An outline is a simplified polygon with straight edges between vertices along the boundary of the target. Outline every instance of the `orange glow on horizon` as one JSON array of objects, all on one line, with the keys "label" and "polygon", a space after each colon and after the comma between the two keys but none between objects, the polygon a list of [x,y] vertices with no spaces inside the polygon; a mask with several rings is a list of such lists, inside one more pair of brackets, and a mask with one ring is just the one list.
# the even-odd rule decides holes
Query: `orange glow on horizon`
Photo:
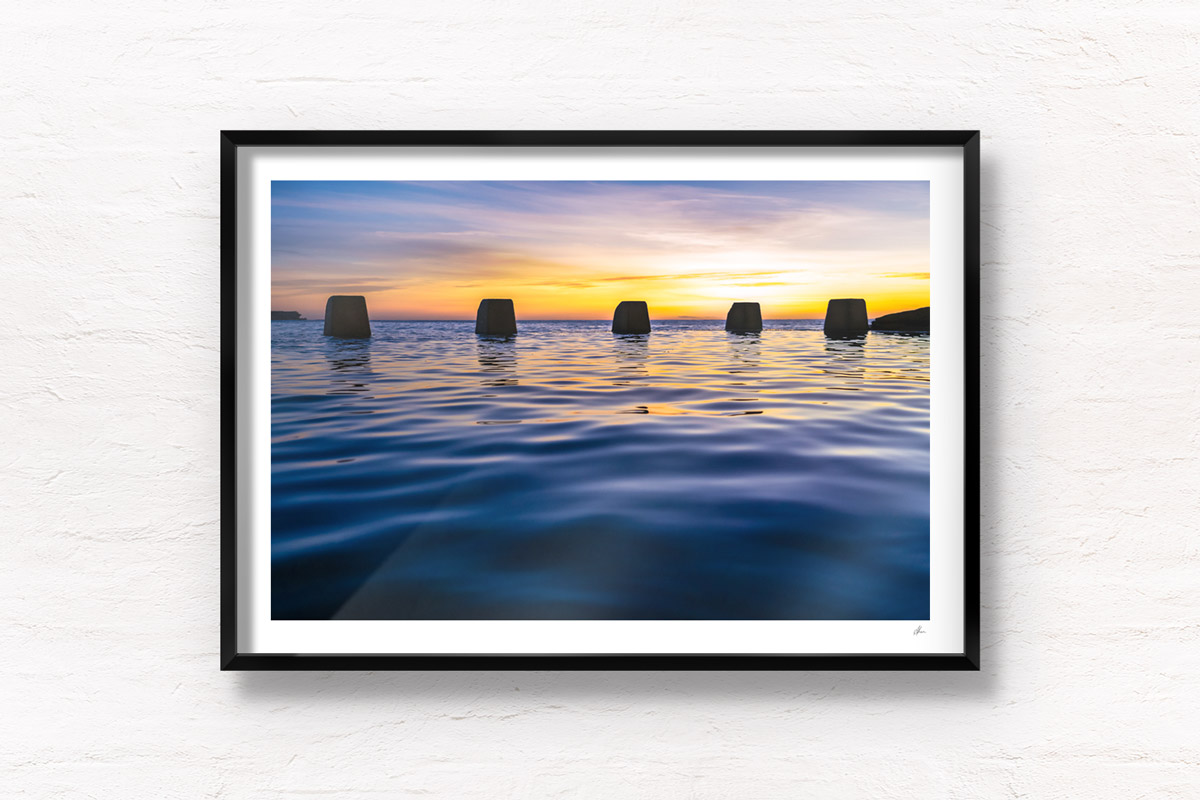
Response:
[{"label": "orange glow on horizon", "polygon": [[365,294],[371,319],[474,320],[480,299],[496,297],[513,299],[519,319],[536,320],[542,319],[583,320],[609,319],[618,303],[624,300],[645,300],[654,319],[723,319],[733,301],[759,302],[766,319],[823,319],[829,298],[864,297],[870,318],[930,305],[928,279],[883,279],[871,286],[834,279],[793,284],[785,281],[705,281],[695,278],[674,280],[613,282],[597,287],[541,286],[502,281],[482,282],[468,286],[438,285],[367,292],[342,291],[333,286],[328,292],[272,295],[273,310],[296,310],[310,319],[322,319],[326,299],[331,294]]},{"label": "orange glow on horizon", "polygon": [[519,319],[609,319],[621,300],[646,300],[653,319],[723,319],[733,301],[759,302],[766,319],[823,319],[829,298],[864,297],[870,318],[929,305],[928,183],[907,181],[647,182],[562,181],[524,182],[284,182],[272,183],[272,310],[297,312],[310,319],[321,319],[330,294],[364,295],[372,319],[473,319],[481,298],[512,298]]}]

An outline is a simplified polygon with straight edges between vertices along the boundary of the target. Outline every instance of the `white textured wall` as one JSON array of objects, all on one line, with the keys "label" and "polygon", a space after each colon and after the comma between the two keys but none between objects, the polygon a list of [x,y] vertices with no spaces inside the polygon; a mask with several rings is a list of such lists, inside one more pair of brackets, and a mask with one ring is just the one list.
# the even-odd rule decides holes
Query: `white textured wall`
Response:
[{"label": "white textured wall", "polygon": [[[0,394],[0,794],[6,797],[183,798],[378,798],[420,794],[451,798],[1200,797],[1200,523],[1197,516],[1200,323],[1200,19],[1194,3],[656,2],[296,2],[172,4],[144,2],[5,3],[0,31],[0,255],[4,308]],[[218,671],[218,129],[227,128],[889,128],[982,128],[984,192],[984,670],[978,674],[223,674]]]}]

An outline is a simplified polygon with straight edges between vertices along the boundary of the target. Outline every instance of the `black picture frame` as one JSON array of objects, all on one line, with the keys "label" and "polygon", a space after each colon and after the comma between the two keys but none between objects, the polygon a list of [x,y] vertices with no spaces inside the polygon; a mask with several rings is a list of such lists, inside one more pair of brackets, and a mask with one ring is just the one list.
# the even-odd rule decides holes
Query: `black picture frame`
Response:
[{"label": "black picture frame", "polygon": [[[225,670],[896,670],[976,670],[980,669],[979,394],[980,134],[976,130],[640,131],[403,131],[229,130],[221,132],[221,558],[220,669]],[[367,653],[316,654],[238,653],[238,445],[240,432],[236,412],[238,400],[238,149],[244,147],[493,147],[668,147],[672,148],[771,147],[902,148],[957,147],[962,149],[964,375],[963,520],[963,649],[962,653],[794,654],[389,654]]]}]

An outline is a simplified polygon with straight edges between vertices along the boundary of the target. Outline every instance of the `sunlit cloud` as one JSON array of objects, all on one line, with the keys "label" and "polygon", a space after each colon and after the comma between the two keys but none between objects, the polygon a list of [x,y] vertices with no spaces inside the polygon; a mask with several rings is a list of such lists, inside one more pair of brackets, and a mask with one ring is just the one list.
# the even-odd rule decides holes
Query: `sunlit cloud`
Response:
[{"label": "sunlit cloud", "polygon": [[320,317],[328,294],[368,294],[373,318],[471,318],[481,296],[513,297],[521,318],[606,318],[621,299],[646,299],[654,316],[722,317],[731,300],[760,300],[766,317],[819,317],[829,296],[866,296],[872,315],[928,305],[928,202],[926,182],[275,182],[272,187],[272,307]]}]

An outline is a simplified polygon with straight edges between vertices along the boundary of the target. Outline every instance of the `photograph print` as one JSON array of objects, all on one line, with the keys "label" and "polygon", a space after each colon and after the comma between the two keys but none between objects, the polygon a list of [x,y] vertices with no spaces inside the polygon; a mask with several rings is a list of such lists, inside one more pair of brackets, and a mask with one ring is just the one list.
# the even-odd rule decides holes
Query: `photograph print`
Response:
[{"label": "photograph print", "polygon": [[930,614],[930,190],[928,181],[275,181],[270,188],[270,611],[275,620],[927,620]]}]

